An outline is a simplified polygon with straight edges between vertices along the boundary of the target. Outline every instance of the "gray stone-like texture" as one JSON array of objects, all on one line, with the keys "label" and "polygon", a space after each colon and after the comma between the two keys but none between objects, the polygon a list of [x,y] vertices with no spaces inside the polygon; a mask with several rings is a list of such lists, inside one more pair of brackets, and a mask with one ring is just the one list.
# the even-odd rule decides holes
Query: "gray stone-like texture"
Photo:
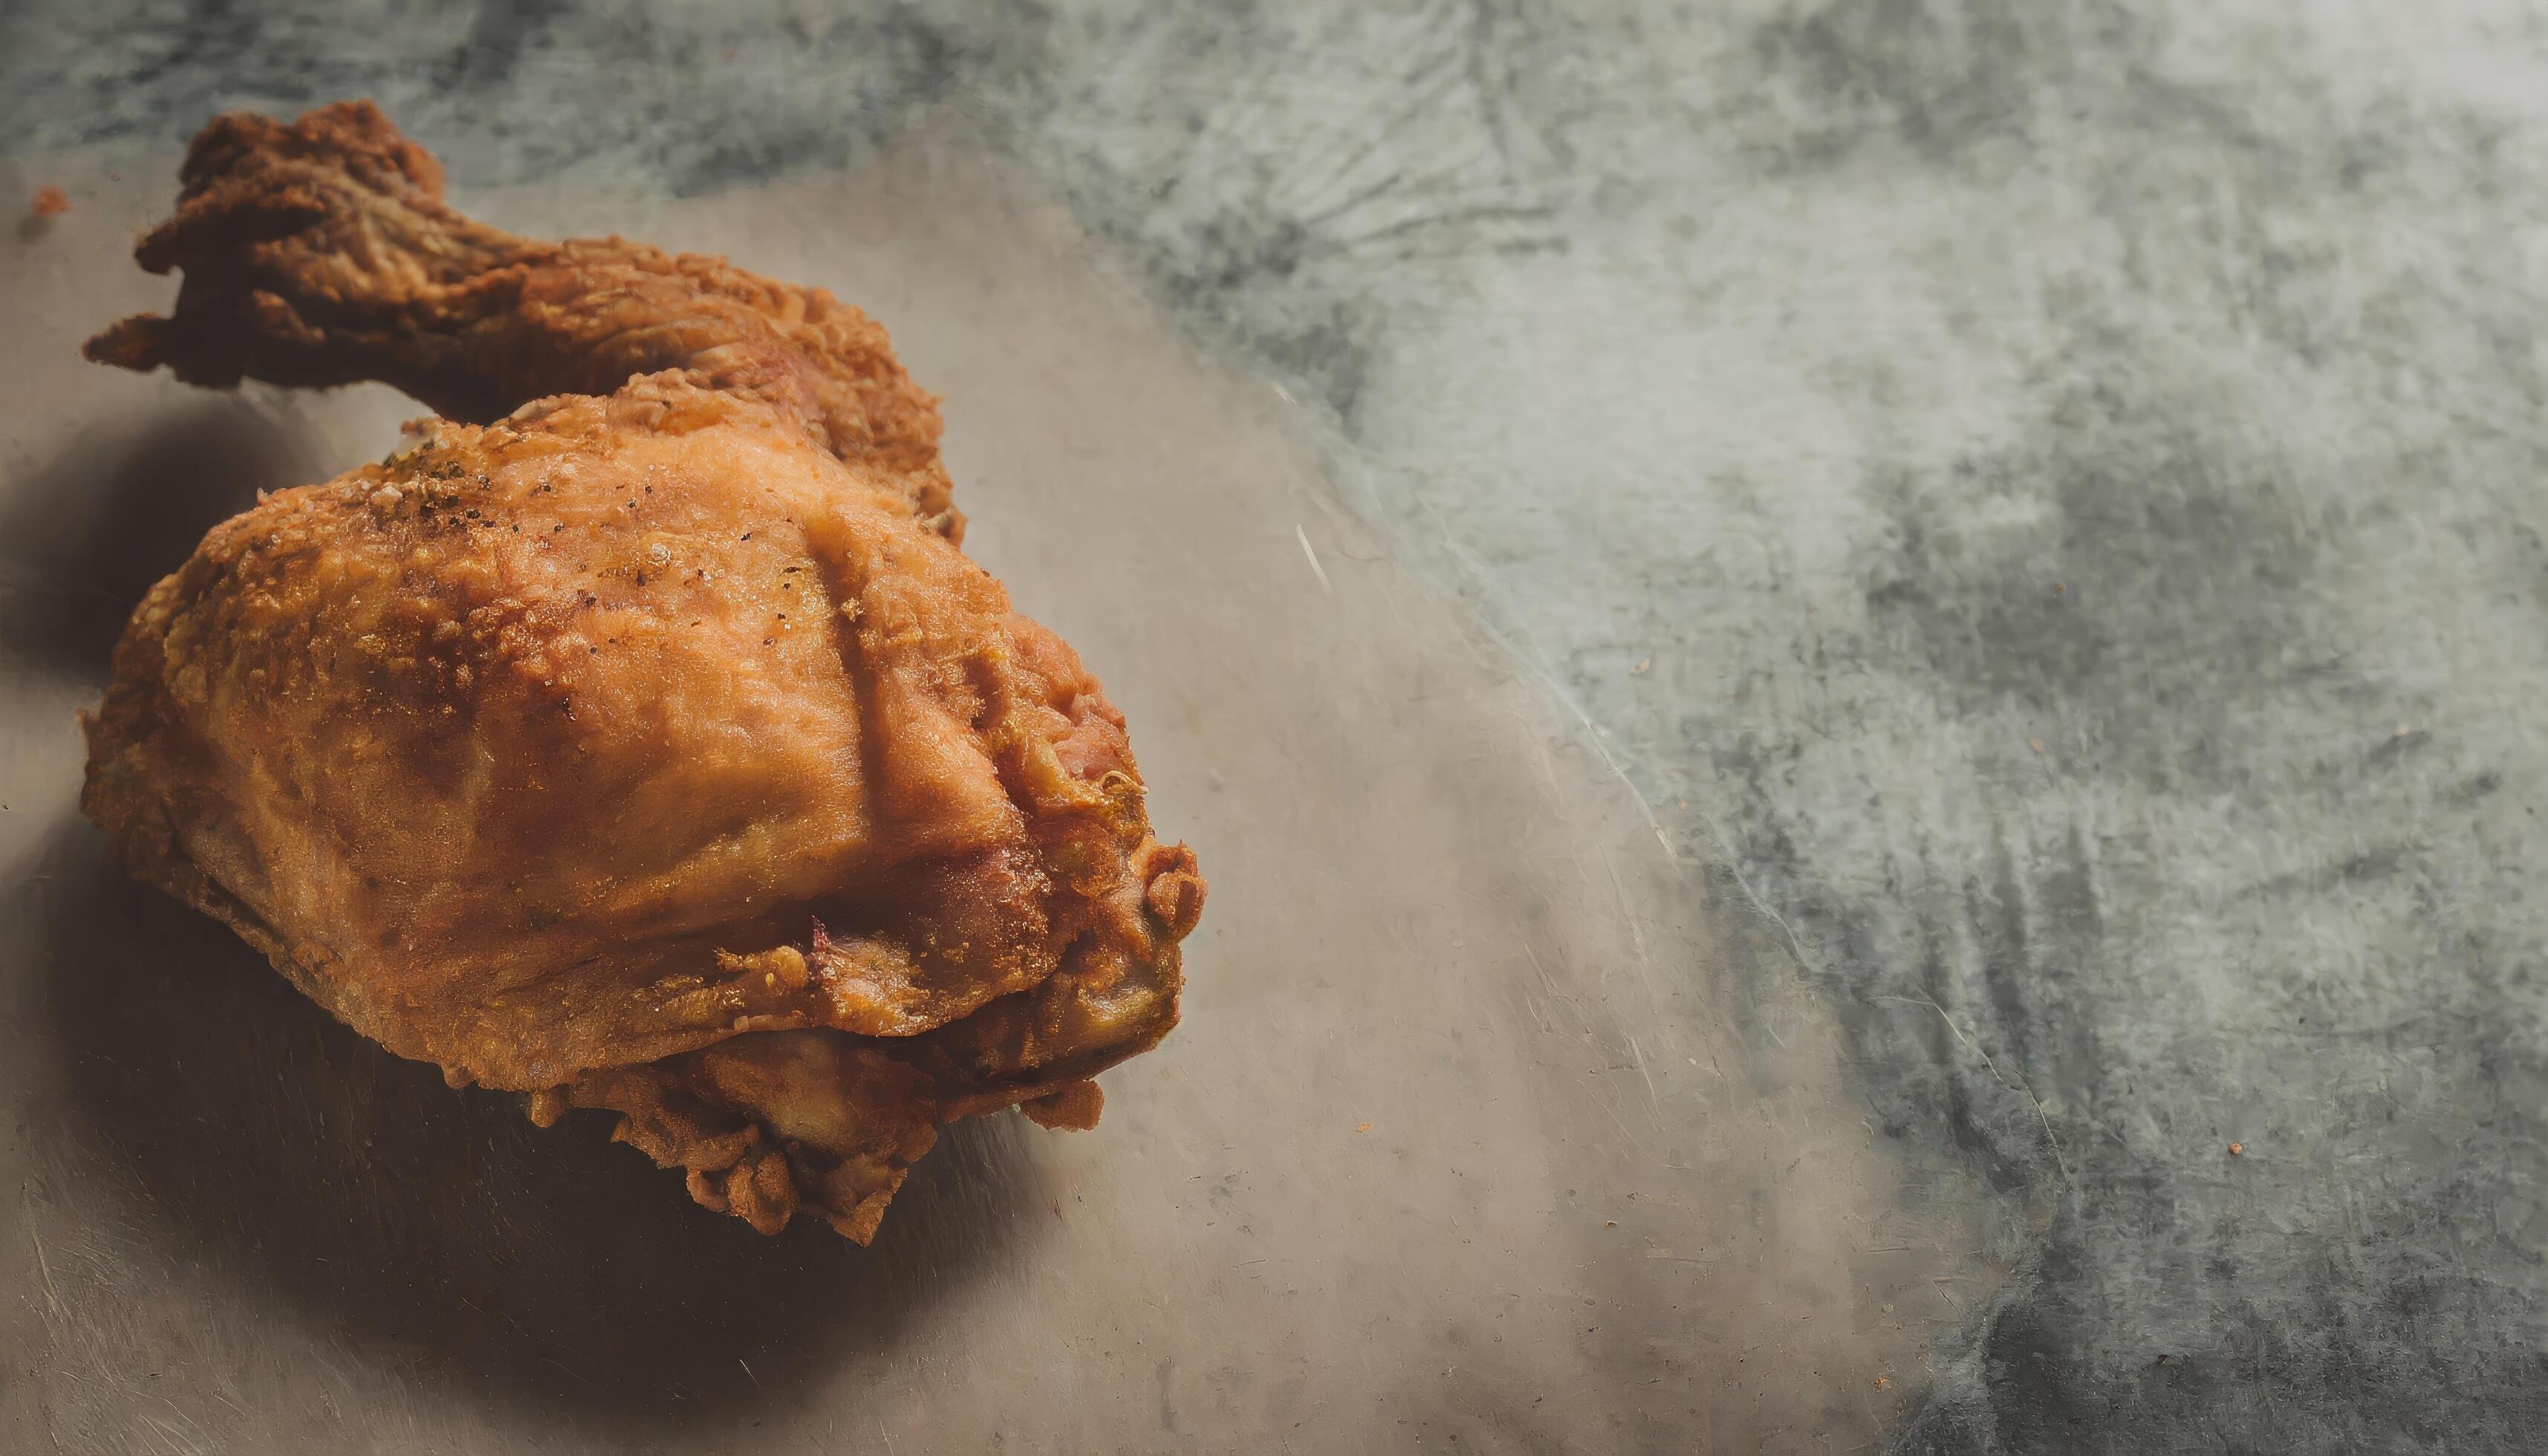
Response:
[{"label": "gray stone-like texture", "polygon": [[21,0],[0,13],[0,131],[22,147],[183,137],[213,110],[374,95],[464,177],[701,192],[854,160],[938,107],[963,113],[1115,245],[1196,339],[1311,410],[1346,498],[1472,607],[1633,783],[1667,836],[1770,918],[1845,1023],[1868,1115],[1885,1133],[1978,1168],[2027,1238],[2016,1275],[1941,1356],[1938,1385],[1897,1441],[1904,1450],[2536,1449],[2546,1442],[2547,922],[2532,901],[2548,748],[2529,720],[2547,695],[2548,13],[2517,3],[1851,0],[1680,8],[1534,4],[966,6],[159,5]]}]

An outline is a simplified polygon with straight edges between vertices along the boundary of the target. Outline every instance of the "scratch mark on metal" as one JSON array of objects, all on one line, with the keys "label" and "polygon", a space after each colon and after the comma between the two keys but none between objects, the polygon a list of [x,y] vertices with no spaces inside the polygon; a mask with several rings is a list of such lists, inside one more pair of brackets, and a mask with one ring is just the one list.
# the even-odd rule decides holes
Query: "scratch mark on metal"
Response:
[{"label": "scratch mark on metal", "polygon": [[1660,1099],[1638,1043],[1633,1036],[1628,1039],[1633,1063],[1643,1079],[1649,1095],[1650,1107],[1660,1114]]},{"label": "scratch mark on metal", "polygon": [[1632,942],[1642,968],[1650,957],[1640,922],[1632,907],[1622,879],[1606,845],[1598,848],[1601,860],[1612,883],[1617,900],[1619,911],[1631,934]]},{"label": "scratch mark on metal", "polygon": [[[1526,652],[1490,618],[1482,615],[1473,624],[1502,653],[1505,662],[1537,682],[1540,689],[1574,716],[1581,730],[1576,737],[1592,751],[1609,773],[1621,782],[1670,863],[1681,864],[1682,858],[1660,820],[1646,792],[1595,730],[1596,726],[1587,711],[1544,665],[1538,653]],[[1478,577],[1486,575],[1482,563],[1459,546],[1437,508],[1426,508],[1443,530],[1455,552]]]},{"label": "scratch mark on metal", "polygon": [[1979,1056],[1994,1079],[2004,1088],[2025,1097],[2037,1113],[2048,1142],[2053,1151],[2065,1184],[2075,1189],[2064,1151],[2055,1137],[2042,1103],[2022,1080],[2014,1081],[2003,1075],[1987,1051],[1966,1037],[1947,1011],[1932,998],[1924,995],[1916,997],[1880,996],[1870,998],[1875,1001],[1927,1006],[1939,1015],[1958,1044]]},{"label": "scratch mark on metal", "polygon": [[23,1200],[28,1217],[30,1236],[33,1241],[42,1280],[50,1312],[56,1320],[67,1320],[67,1315],[58,1294],[44,1244],[32,1200]]},{"label": "scratch mark on metal", "polygon": [[1646,1153],[1645,1144],[1628,1127],[1606,1097],[1596,1094],[1592,1099],[1618,1130],[1625,1143],[1642,1157]]},{"label": "scratch mark on metal", "polygon": [[1560,989],[1549,974],[1530,944],[1525,940],[1523,946],[1527,957],[1551,995],[1573,1004],[1575,998]]},{"label": "scratch mark on metal", "polygon": [[1305,527],[1296,522],[1296,536],[1307,560],[1324,592],[1331,597],[1334,593],[1332,586],[1315,550],[1307,536]]}]

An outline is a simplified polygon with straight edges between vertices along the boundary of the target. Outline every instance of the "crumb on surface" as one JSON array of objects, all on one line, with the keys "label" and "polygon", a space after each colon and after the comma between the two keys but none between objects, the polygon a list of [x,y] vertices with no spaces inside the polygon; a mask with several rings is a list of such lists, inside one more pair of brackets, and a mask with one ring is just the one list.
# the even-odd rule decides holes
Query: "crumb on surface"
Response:
[{"label": "crumb on surface", "polygon": [[70,203],[62,189],[54,185],[46,185],[34,195],[30,205],[30,212],[36,219],[49,220],[63,215],[72,209]]}]

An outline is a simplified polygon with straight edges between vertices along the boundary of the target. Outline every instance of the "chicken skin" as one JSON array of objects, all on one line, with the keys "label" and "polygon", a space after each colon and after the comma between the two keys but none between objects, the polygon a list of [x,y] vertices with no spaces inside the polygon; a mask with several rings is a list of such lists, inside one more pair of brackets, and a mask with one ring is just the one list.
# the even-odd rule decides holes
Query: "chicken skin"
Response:
[{"label": "chicken skin", "polygon": [[618,1138],[684,1173],[694,1199],[774,1233],[802,1209],[863,1243],[940,1123],[1016,1105],[1046,1126],[1093,1126],[1098,1071],[1156,1044],[1177,1019],[1180,956],[1205,892],[1192,852],[1154,839],[1121,717],[1067,645],[1012,610],[1000,585],[963,555],[937,451],[935,403],[904,379],[879,327],[826,296],[622,242],[532,243],[465,221],[443,207],[434,163],[365,103],[301,119],[221,118],[194,143],[179,215],[140,244],[144,266],[187,270],[174,318],[128,320],[91,343],[93,357],[200,382],[391,380],[458,418],[419,421],[386,462],[273,496],[217,528],[135,611],[89,733],[86,808],[136,874],[228,924],[318,1003],[397,1054],[438,1063],[452,1083],[517,1091],[543,1126],[570,1106],[615,1110]]}]

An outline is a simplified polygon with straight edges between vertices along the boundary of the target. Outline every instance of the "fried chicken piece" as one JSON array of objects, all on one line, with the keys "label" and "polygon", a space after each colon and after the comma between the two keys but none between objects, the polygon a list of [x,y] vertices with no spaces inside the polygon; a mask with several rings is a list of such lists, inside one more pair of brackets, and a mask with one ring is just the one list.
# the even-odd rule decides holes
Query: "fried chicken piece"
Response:
[{"label": "fried chicken piece", "polygon": [[[572,1106],[617,1111],[617,1138],[685,1173],[694,1199],[774,1232],[802,1209],[864,1243],[939,1123],[1018,1105],[1048,1127],[1095,1122],[1095,1072],[1154,1045],[1177,1020],[1180,953],[1206,891],[1190,851],[1153,838],[1121,717],[1066,644],[1012,610],[1001,587],[957,549],[943,518],[944,481],[891,466],[935,437],[845,433],[782,382],[893,375],[888,396],[915,401],[876,328],[746,332],[759,313],[701,285],[579,305],[563,278],[742,279],[701,259],[650,273],[644,248],[509,240],[442,211],[432,161],[365,105],[330,107],[293,126],[230,116],[206,129],[187,164],[187,209],[140,251],[189,268],[175,320],[128,320],[91,347],[120,363],[176,362],[183,377],[422,380],[443,401],[549,393],[485,425],[425,419],[387,462],[273,496],[220,526],[135,611],[89,736],[85,807],[134,873],[228,924],[318,1003],[400,1055],[440,1063],[451,1082],[517,1091],[543,1126]],[[659,364],[669,348],[629,337],[724,334],[667,368],[612,379],[566,348],[566,323],[610,316],[600,347]],[[526,284],[486,285],[503,271],[541,282],[556,309],[515,309]],[[491,337],[535,340],[473,375]],[[452,258],[510,249],[514,261],[452,271]],[[608,251],[601,264],[555,262],[585,245]]]}]

